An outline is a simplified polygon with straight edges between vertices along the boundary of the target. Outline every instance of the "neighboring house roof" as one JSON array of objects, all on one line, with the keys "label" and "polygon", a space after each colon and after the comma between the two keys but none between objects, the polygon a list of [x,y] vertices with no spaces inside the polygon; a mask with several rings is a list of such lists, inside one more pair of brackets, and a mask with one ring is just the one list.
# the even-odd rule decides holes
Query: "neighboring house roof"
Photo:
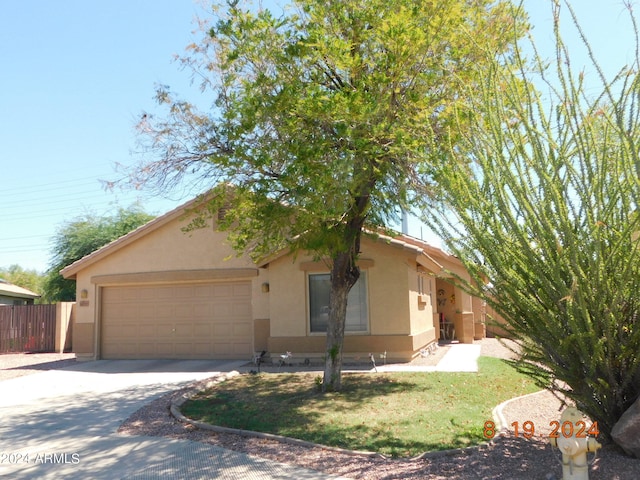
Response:
[{"label": "neighboring house roof", "polygon": [[27,289],[10,283],[5,280],[0,279],[0,295],[10,297],[32,299],[38,298],[41,296],[34,292]]},{"label": "neighboring house roof", "polygon": [[[184,215],[190,211],[194,211],[203,201],[203,197],[199,196],[192,200],[145,224],[66,267],[60,271],[64,278],[74,279],[78,272],[137,240],[157,230],[171,221]],[[369,231],[375,239],[383,243],[415,252],[417,262],[436,274],[443,273],[445,269],[453,264],[456,267],[462,267],[462,263],[454,256],[419,239],[402,234],[395,236],[389,236]],[[275,253],[258,263],[258,267],[265,267],[271,262],[290,253],[286,249]]]}]

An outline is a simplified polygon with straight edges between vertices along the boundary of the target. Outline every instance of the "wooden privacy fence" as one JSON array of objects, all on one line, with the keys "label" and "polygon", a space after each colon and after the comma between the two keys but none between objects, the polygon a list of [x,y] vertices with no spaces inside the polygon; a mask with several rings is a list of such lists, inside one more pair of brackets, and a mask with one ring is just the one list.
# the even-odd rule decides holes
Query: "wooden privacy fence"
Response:
[{"label": "wooden privacy fence", "polygon": [[40,305],[0,306],[0,353],[37,352],[51,352],[55,351],[56,327],[56,304],[50,305]]}]

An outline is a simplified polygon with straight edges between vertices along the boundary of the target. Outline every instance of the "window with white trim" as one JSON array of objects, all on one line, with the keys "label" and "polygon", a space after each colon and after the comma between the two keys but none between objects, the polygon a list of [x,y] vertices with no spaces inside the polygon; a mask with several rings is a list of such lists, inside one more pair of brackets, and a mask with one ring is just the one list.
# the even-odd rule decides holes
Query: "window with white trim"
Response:
[{"label": "window with white trim", "polygon": [[[329,314],[330,274],[326,273],[320,274],[309,274],[309,297],[310,333],[326,333]],[[359,279],[349,292],[348,296],[345,328],[345,332],[368,332],[367,281],[366,272],[361,271]]]}]

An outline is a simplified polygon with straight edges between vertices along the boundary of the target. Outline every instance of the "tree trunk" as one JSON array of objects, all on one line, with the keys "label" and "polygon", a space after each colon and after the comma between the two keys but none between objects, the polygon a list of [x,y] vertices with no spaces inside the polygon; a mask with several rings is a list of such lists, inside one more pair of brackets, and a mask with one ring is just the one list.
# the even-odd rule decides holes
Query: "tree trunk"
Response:
[{"label": "tree trunk", "polygon": [[322,391],[339,391],[341,387],[341,375],[345,324],[346,320],[347,300],[349,292],[358,279],[360,272],[350,252],[338,254],[334,259],[331,274],[331,284],[329,308],[329,319],[327,328],[326,357]]},{"label": "tree trunk", "polygon": [[[332,256],[331,283],[329,306],[329,316],[327,328],[326,356],[322,392],[333,391],[340,391],[344,336],[346,318],[348,293],[360,277],[360,270],[356,263],[360,252],[362,232],[366,217],[366,213],[370,205],[370,193],[377,181],[372,171],[366,182],[354,199],[351,218],[345,223],[340,244],[342,248],[337,249]],[[363,169],[363,168],[355,168],[354,176]]]}]

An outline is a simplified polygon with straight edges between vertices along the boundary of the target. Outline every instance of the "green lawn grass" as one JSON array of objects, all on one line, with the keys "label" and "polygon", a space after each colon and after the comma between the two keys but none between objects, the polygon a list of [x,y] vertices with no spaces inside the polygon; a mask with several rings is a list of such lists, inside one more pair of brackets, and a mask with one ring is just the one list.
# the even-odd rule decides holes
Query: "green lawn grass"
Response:
[{"label": "green lawn grass", "polygon": [[479,357],[479,373],[365,373],[343,374],[343,390],[338,393],[318,393],[315,374],[248,374],[234,377],[198,395],[183,405],[182,413],[189,418],[221,426],[278,434],[326,445],[358,450],[374,451],[397,457],[415,456],[423,452],[470,446],[486,441],[483,434],[484,421],[492,420],[491,411],[496,405],[508,399],[538,390],[532,381],[517,372],[505,362],[496,358]]}]

